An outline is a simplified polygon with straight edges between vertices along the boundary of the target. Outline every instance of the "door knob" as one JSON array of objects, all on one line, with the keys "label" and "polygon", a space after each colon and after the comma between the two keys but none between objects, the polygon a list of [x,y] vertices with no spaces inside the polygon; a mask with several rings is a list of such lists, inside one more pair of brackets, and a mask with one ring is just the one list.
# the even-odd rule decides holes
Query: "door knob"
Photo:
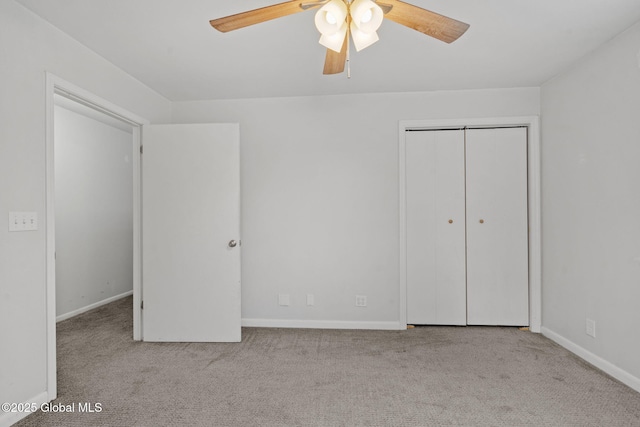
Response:
[{"label": "door knob", "polygon": [[450,218],[448,221],[449,224],[452,224],[453,222],[452,218],[451,220]]},{"label": "door knob", "polygon": [[483,218],[482,220],[481,218],[479,221],[480,224],[483,224],[484,222]]},{"label": "door knob", "polygon": [[228,244],[228,246],[232,248],[237,246],[237,242],[234,240],[230,240]]}]

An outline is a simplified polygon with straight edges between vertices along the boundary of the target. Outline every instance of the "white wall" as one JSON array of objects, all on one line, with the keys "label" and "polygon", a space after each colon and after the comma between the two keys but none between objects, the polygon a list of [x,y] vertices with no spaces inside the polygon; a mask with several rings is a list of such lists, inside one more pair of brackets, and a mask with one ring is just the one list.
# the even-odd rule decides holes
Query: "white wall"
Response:
[{"label": "white wall", "polygon": [[[329,326],[347,325],[381,327],[397,327],[399,306],[398,133],[399,120],[411,119],[466,118],[537,115],[539,111],[539,91],[538,88],[398,94],[383,94],[215,101],[174,103],[174,122],[240,122],[242,198],[242,308],[245,324],[294,325],[324,325],[323,321],[336,322]],[[278,306],[278,293],[290,294],[292,299],[290,307]],[[355,295],[368,296],[368,308],[355,307]],[[315,295],[315,306],[306,306],[306,294]]]},{"label": "white wall", "polygon": [[[601,359],[604,364],[610,364],[635,377],[636,388],[640,389],[640,338],[638,330],[640,322],[640,185],[640,71],[639,67],[640,27],[639,23],[580,62],[571,69],[543,85],[541,100],[542,109],[543,279],[543,326],[557,339],[596,362]],[[596,321],[596,338],[588,337],[585,332],[586,318]]]},{"label": "white wall", "polygon": [[[134,113],[155,122],[164,122],[170,119],[171,103],[100,57],[11,0],[0,0],[0,326],[0,393],[0,402],[21,402],[43,394],[46,388],[45,257],[45,71],[49,71]],[[40,222],[39,231],[8,233],[8,211],[37,211]],[[0,425],[11,415],[0,413]]]},{"label": "white wall", "polygon": [[133,137],[130,126],[128,132],[83,114],[56,105],[54,113],[55,142],[56,276],[56,317],[67,315],[133,290],[133,176],[132,157]]}]

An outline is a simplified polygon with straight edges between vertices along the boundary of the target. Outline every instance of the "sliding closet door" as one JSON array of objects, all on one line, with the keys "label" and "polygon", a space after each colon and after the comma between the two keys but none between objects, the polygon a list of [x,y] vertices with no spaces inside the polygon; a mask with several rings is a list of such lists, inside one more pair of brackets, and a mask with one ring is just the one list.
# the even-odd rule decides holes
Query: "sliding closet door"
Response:
[{"label": "sliding closet door", "polygon": [[506,129],[467,129],[466,139],[467,237],[467,323],[471,325],[528,325],[528,229],[527,206],[527,132],[525,128],[510,128]]},{"label": "sliding closet door", "polygon": [[407,324],[437,324],[466,325],[465,270],[465,231],[464,130],[443,130],[439,131],[411,131],[406,133],[406,191],[407,281]]}]

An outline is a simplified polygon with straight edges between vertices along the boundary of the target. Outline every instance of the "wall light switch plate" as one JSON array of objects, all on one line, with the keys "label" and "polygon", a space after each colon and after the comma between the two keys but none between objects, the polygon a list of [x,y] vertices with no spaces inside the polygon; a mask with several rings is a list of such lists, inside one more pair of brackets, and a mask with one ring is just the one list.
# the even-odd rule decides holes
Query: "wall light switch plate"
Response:
[{"label": "wall light switch plate", "polygon": [[9,232],[22,231],[32,231],[38,229],[38,219],[37,212],[9,212]]}]

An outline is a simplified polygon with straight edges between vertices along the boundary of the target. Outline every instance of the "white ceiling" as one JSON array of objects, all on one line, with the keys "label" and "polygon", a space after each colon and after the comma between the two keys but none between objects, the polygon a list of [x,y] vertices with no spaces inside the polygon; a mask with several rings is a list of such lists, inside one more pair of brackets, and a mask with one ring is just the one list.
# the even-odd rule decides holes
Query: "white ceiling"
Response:
[{"label": "white ceiling", "polygon": [[15,0],[172,101],[375,92],[392,92],[521,87],[539,86],[578,59],[640,20],[640,0],[407,0],[413,4],[468,23],[471,27],[459,40],[449,45],[387,20],[379,30],[380,42],[360,52],[352,50],[351,60],[352,78],[347,80],[346,74],[325,77],[322,73],[325,51],[318,43],[319,35],[313,24],[314,12],[308,11],[224,34],[210,27],[208,20],[284,1],[277,0]]}]

